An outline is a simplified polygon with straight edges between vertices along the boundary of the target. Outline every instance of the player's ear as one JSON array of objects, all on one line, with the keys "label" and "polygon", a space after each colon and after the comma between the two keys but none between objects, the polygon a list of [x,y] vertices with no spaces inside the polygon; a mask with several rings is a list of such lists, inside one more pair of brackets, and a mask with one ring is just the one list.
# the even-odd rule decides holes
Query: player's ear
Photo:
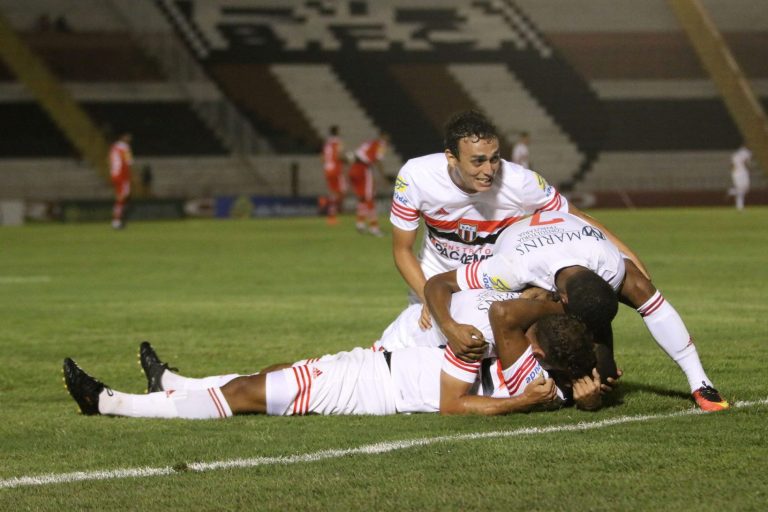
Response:
[{"label": "player's ear", "polygon": [[450,149],[445,149],[445,154],[450,166],[456,166],[458,162],[458,158],[454,155]]}]

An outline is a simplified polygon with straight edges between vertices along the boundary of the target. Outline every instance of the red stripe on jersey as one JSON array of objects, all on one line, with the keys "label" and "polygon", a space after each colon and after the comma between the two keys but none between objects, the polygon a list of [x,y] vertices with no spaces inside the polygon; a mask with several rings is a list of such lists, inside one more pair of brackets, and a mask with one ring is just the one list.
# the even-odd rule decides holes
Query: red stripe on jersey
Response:
[{"label": "red stripe on jersey", "polygon": [[471,373],[478,373],[480,366],[480,362],[474,362],[470,363],[463,361],[457,357],[455,355],[449,345],[445,347],[447,348],[444,351],[444,356],[448,361],[451,364],[461,370]]},{"label": "red stripe on jersey", "polygon": [[483,232],[492,234],[520,220],[523,217],[510,217],[500,220],[489,220],[461,219],[454,221],[446,221],[433,218],[428,216],[422,212],[425,223],[433,228],[445,231],[456,231],[460,222],[466,222],[471,224],[477,226],[479,232]]},{"label": "red stripe on jersey", "polygon": [[639,313],[644,317],[649,315],[656,311],[665,301],[665,300],[660,293],[657,298],[653,300],[653,302],[646,307],[638,310]]},{"label": "red stripe on jersey", "polygon": [[215,406],[220,417],[222,418],[226,417],[225,409],[224,408],[215,392],[214,388],[208,388],[207,391]]},{"label": "red stripe on jersey", "polygon": [[505,381],[510,394],[514,394],[519,388],[525,378],[535,365],[536,361],[532,354],[527,357],[523,363],[513,375],[511,378]]},{"label": "red stripe on jersey", "polygon": [[554,197],[543,207],[536,212],[545,211],[558,210],[562,204],[562,200],[560,196],[559,192],[556,192]]},{"label": "red stripe on jersey", "polygon": [[395,202],[392,203],[391,212],[392,214],[398,217],[408,221],[413,221],[418,219],[419,215],[417,210],[405,207]]}]

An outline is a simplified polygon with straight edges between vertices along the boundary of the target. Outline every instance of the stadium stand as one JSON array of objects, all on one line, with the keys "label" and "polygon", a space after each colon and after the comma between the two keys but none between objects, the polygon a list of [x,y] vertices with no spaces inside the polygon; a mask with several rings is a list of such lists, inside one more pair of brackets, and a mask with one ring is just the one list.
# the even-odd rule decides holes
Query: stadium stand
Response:
[{"label": "stadium stand", "polygon": [[[254,190],[267,193],[297,193],[289,169],[301,168],[300,193],[322,194],[316,153],[329,124],[340,124],[349,149],[381,127],[391,133],[398,156],[384,163],[392,173],[402,159],[440,150],[442,124],[452,112],[472,107],[486,110],[507,135],[505,154],[518,129],[532,132],[533,166],[554,183],[578,195],[608,191],[613,194],[688,189],[722,193],[727,184],[728,156],[742,138],[665,0],[471,0],[389,0],[342,2],[323,0],[161,0],[139,2],[172,26],[184,48],[213,83],[197,88],[212,96],[223,92],[264,141],[245,167],[222,135],[203,115],[203,105],[177,79],[171,79],[156,44],[152,49],[135,21],[127,20],[125,0],[94,2],[87,0],[33,0],[23,3],[0,0],[0,8],[24,33],[31,46],[55,69],[81,104],[100,123],[113,119],[136,123],[137,154],[158,163],[158,190],[192,196],[236,190]],[[764,104],[768,95],[768,15],[760,0],[703,0]],[[29,145],[0,142],[0,158],[29,156],[68,157],[72,151],[67,141],[12,81],[9,72],[0,65],[0,109],[8,116],[24,116],[31,130],[41,139]],[[33,27],[40,13],[66,12],[73,32],[36,34]],[[765,187],[765,177],[753,174],[753,187]],[[107,62],[99,72],[82,61]]]}]

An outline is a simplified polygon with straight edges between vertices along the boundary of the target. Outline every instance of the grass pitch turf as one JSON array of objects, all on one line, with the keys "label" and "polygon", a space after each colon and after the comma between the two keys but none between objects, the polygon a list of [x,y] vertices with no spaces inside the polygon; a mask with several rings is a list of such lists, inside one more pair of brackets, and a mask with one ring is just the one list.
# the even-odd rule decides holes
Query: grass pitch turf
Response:
[{"label": "grass pitch turf", "polygon": [[[1,510],[118,509],[222,510],[351,509],[428,510],[499,508],[542,510],[762,510],[768,500],[767,405],[754,405],[719,414],[673,416],[692,408],[684,375],[653,342],[638,315],[623,305],[615,323],[617,358],[626,375],[612,406],[594,414],[572,410],[494,418],[436,416],[271,418],[251,416],[221,421],[150,420],[80,416],[61,383],[60,362],[67,355],[117,390],[142,392],[145,384],[135,357],[140,340],[150,339],[162,356],[191,376],[252,371],[262,366],[370,344],[405,305],[405,287],[391,260],[390,240],[357,235],[348,217],[334,228],[315,218],[238,221],[138,222],[118,233],[103,225],[34,225],[0,229],[0,411],[0,483],[21,477],[144,468],[159,468],[263,457],[286,457],[442,436],[450,439],[420,447],[243,468],[0,488]],[[755,207],[740,214],[730,209],[597,210],[593,213],[641,255],[666,299],[680,312],[693,335],[708,374],[727,399],[753,402],[768,399],[766,334],[768,330],[768,209]],[[652,418],[588,430],[568,431],[568,425],[648,415]],[[460,438],[456,435],[515,431],[526,427],[556,430],[513,437]]]}]

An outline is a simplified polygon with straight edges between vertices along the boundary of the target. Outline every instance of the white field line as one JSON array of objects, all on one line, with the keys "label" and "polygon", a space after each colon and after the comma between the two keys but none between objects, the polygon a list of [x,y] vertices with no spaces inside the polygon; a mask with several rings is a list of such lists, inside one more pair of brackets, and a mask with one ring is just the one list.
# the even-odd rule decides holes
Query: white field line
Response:
[{"label": "white field line", "polygon": [[16,284],[39,283],[46,283],[51,281],[50,276],[41,275],[39,276],[0,276],[0,284]]},{"label": "white field line", "polygon": [[[626,416],[592,422],[580,422],[575,424],[546,427],[521,428],[515,430],[462,434],[377,443],[354,448],[325,450],[311,453],[274,457],[261,457],[210,462],[182,464],[168,467],[152,468],[130,468],[110,470],[77,472],[17,477],[0,480],[0,489],[57,484],[81,481],[103,480],[170,475],[183,472],[204,472],[221,469],[236,468],[249,468],[268,465],[305,463],[356,455],[368,455],[386,453],[402,449],[427,446],[438,443],[495,438],[506,438],[531,435],[592,430],[623,424],[703,414],[700,409],[692,408],[680,412],[651,415]],[[732,408],[743,408],[761,405],[768,405],[768,398],[760,400],[734,402]]]}]

